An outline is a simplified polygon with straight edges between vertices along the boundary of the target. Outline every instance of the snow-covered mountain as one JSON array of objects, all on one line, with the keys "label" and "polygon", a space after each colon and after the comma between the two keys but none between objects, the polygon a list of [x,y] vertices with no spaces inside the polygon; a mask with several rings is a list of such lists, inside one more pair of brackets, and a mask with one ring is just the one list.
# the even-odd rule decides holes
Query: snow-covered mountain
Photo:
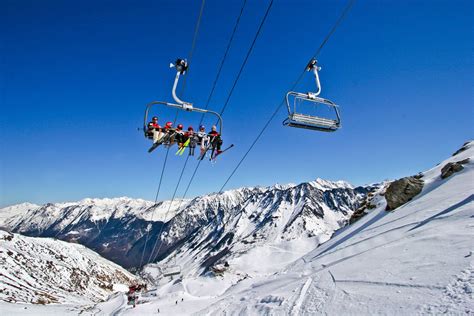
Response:
[{"label": "snow-covered mountain", "polygon": [[49,204],[38,206],[15,206],[0,210],[0,214],[10,214],[1,217],[0,225],[11,231],[30,236],[53,237],[82,244],[96,251],[103,256],[127,268],[135,267],[167,257],[174,260],[177,253],[187,252],[186,259],[203,268],[199,273],[205,272],[214,262],[208,258],[215,255],[221,259],[229,255],[233,251],[243,251],[267,240],[273,242],[288,241],[301,242],[306,247],[313,246],[328,239],[334,231],[345,225],[353,212],[369,191],[375,190],[376,186],[354,188],[344,181],[332,182],[318,179],[307,183],[264,187],[244,188],[206,195],[187,200],[164,201],[157,204],[148,201],[125,198],[109,199],[86,199],[78,202]]},{"label": "snow-covered mountain", "polygon": [[18,303],[47,304],[53,303],[84,304],[106,299],[112,292],[114,284],[130,284],[138,278],[117,265],[103,258],[92,251],[81,245],[68,243],[50,238],[34,238],[10,233],[0,230],[0,300],[5,302]]},{"label": "snow-covered mountain", "polygon": [[29,203],[23,203],[11,206],[0,209],[0,229],[6,228],[14,226],[16,221],[29,211],[39,208],[40,206],[35,204]]}]

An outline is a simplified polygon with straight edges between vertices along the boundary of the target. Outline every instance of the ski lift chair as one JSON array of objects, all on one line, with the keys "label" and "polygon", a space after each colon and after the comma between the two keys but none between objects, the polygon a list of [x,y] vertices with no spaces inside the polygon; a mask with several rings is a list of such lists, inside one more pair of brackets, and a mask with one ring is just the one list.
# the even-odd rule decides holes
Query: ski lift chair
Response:
[{"label": "ski lift chair", "polygon": [[[336,104],[329,100],[319,97],[321,90],[321,86],[318,73],[321,68],[316,65],[317,61],[314,59],[306,66],[306,71],[312,71],[315,77],[316,85],[318,90],[314,92],[303,93],[291,91],[286,94],[286,102],[288,110],[288,117],[283,121],[283,125],[293,127],[326,132],[333,132],[339,129],[341,125],[338,107]],[[297,108],[301,108],[303,103],[317,111],[323,107],[324,107],[334,114],[330,117],[326,117],[318,115],[314,115],[309,113],[298,112]]]},{"label": "ski lift chair", "polygon": [[144,123],[143,128],[146,138],[148,138],[147,131],[147,125],[149,113],[152,106],[157,105],[165,105],[165,106],[187,111],[192,112],[208,113],[213,115],[217,117],[218,121],[219,131],[220,135],[222,135],[223,125],[222,117],[216,112],[209,110],[205,109],[201,109],[193,106],[193,104],[182,100],[177,96],[176,91],[179,79],[181,75],[185,75],[188,68],[187,60],[182,59],[178,59],[174,64],[170,63],[170,67],[175,67],[177,71],[175,79],[172,90],[172,94],[173,98],[176,103],[172,103],[160,101],[152,101],[146,106],[144,118]]}]

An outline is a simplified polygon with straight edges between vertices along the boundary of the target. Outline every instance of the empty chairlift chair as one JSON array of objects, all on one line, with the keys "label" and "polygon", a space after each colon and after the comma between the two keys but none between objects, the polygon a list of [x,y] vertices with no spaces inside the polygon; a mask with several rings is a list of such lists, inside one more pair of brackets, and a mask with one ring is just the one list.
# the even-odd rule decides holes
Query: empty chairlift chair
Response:
[{"label": "empty chairlift chair", "polygon": [[329,100],[319,97],[321,90],[321,86],[318,73],[321,68],[316,65],[317,61],[313,59],[306,67],[306,71],[312,71],[315,77],[317,91],[313,92],[303,93],[291,91],[287,93],[286,100],[288,111],[288,118],[284,120],[283,124],[287,126],[327,132],[333,132],[339,129],[341,125],[338,107],[336,104]]}]

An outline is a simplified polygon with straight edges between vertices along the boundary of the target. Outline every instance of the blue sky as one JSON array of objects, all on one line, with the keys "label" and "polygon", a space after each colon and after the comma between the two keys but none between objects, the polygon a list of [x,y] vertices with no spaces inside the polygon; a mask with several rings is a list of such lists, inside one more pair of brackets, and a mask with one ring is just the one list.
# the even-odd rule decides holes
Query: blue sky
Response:
[{"label": "blue sky", "polygon": [[[144,107],[151,100],[171,101],[171,89],[174,72],[167,66],[178,57],[187,57],[201,1],[0,1],[0,111],[0,206],[26,201],[38,203],[78,200],[87,197],[106,197],[127,196],[154,200],[165,151],[146,152],[150,144],[136,129],[142,125]],[[474,3],[470,1],[357,1],[352,10],[320,54],[322,95],[340,104],[343,128],[330,134],[281,127],[286,111],[281,111],[226,188],[308,181],[319,177],[332,180],[343,179],[357,185],[405,176],[427,169],[446,158],[464,142],[473,138],[474,127],[473,94]],[[224,142],[236,145],[214,165],[203,164],[189,193],[189,197],[218,190],[317,48],[345,5],[346,1],[276,1],[224,115]],[[183,98],[198,106],[206,101],[226,44],[242,2],[207,0],[195,52]],[[220,110],[266,8],[267,1],[249,0],[210,108]],[[174,156],[174,149],[169,159],[160,199],[171,198],[185,158]],[[178,196],[182,194],[196,163],[193,159],[188,164]],[[184,113],[178,119],[186,125],[198,123],[201,115]],[[308,73],[298,88],[303,92],[313,89],[314,82]],[[174,109],[157,112],[161,122],[174,118]]]}]

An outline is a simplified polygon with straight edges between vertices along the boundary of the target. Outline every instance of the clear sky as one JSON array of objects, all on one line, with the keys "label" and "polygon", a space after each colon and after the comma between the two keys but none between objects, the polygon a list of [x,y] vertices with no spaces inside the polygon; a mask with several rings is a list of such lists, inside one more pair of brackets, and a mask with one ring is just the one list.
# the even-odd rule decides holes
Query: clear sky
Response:
[{"label": "clear sky", "polygon": [[[0,206],[26,201],[38,203],[78,200],[87,197],[108,197],[127,196],[152,200],[156,191],[165,151],[161,148],[148,155],[149,143],[137,129],[142,124],[144,107],[151,100],[170,101],[174,70],[169,70],[169,62],[188,54],[201,1],[42,1],[2,0],[0,4]],[[474,62],[474,1],[363,1],[359,0],[320,54],[322,95],[340,105],[343,126],[340,131],[330,134],[288,128],[281,125],[286,110],[281,111],[226,188],[308,181],[318,177],[333,180],[343,179],[357,185],[410,175],[429,168],[447,157],[474,134]],[[234,149],[221,156],[217,164],[203,164],[189,193],[190,197],[219,189],[338,17],[346,1],[276,0],[224,116],[224,142],[236,144]],[[207,0],[184,98],[199,106],[206,101],[220,61],[241,5],[241,0],[223,1]],[[210,108],[220,110],[266,8],[268,1],[249,0]],[[170,198],[185,159],[174,155],[174,148],[169,158],[160,199]],[[185,125],[198,123],[201,115],[185,113],[178,118]],[[197,162],[193,159],[188,165],[178,196],[182,193]],[[314,82],[309,73],[298,88],[303,92],[313,89]],[[174,110],[165,109],[156,113],[162,122],[174,118]]]}]

